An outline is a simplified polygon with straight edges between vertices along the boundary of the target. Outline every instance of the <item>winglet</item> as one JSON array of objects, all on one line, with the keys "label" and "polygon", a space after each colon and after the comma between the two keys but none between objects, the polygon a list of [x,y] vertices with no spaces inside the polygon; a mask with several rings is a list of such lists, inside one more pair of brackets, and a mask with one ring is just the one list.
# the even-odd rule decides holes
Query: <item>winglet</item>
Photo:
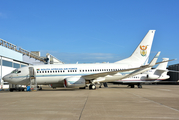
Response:
[{"label": "winglet", "polygon": [[158,60],[158,58],[161,52],[159,51],[155,56],[151,62],[150,62],[149,66],[151,67],[155,65],[157,60]]}]

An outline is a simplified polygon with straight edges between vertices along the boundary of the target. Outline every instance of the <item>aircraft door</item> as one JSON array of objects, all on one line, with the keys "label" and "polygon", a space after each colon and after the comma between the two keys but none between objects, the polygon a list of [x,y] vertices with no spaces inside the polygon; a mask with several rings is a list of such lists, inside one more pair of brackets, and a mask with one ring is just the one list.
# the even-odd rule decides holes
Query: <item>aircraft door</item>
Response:
[{"label": "aircraft door", "polygon": [[37,91],[37,86],[36,75],[35,71],[33,67],[29,67],[29,75],[30,85],[31,89]]}]

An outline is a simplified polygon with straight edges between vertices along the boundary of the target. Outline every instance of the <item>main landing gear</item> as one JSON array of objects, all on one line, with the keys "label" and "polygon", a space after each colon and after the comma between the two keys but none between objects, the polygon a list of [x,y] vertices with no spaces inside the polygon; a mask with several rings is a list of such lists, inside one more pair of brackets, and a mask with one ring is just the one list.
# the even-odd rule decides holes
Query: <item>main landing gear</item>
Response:
[{"label": "main landing gear", "polygon": [[140,84],[136,85],[139,87],[137,88],[142,88],[142,85]]},{"label": "main landing gear", "polygon": [[[129,84],[128,87],[133,88],[135,87],[135,84]],[[138,88],[142,88],[142,85],[141,84],[137,84]]]},{"label": "main landing gear", "polygon": [[95,84],[90,84],[89,87],[89,89],[93,90],[97,89],[96,88]]},{"label": "main landing gear", "polygon": [[102,86],[102,84],[103,84],[106,89],[108,86],[107,82],[103,82],[105,83],[101,83],[100,84],[99,88],[103,87]]}]

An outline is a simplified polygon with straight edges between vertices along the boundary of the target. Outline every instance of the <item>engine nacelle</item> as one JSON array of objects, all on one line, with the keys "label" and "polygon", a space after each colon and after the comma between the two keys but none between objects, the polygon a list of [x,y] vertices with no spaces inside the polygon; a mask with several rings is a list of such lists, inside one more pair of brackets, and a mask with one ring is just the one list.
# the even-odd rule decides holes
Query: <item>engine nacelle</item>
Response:
[{"label": "engine nacelle", "polygon": [[69,77],[64,79],[64,86],[69,87],[85,87],[86,83],[85,85],[85,79],[83,77],[79,76],[80,77]]},{"label": "engine nacelle", "polygon": [[50,84],[49,86],[53,88],[62,87],[64,87],[64,85],[62,84]]},{"label": "engine nacelle", "polygon": [[161,76],[158,75],[154,75],[148,74],[147,77],[149,79],[157,79]]}]

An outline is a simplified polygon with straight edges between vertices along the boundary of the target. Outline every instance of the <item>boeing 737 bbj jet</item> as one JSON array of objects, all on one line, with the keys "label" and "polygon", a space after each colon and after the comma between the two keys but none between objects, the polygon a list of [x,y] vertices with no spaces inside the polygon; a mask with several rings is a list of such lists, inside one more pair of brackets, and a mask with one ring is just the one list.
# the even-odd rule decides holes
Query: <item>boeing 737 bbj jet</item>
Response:
[{"label": "boeing 737 bbj jet", "polygon": [[85,89],[86,84],[90,84],[88,89],[96,89],[95,83],[96,84],[97,83],[110,82],[124,79],[144,72],[151,69],[156,63],[158,57],[160,53],[159,51],[152,61],[148,64],[147,65],[151,49],[154,36],[155,32],[155,30],[149,30],[148,32],[141,42],[130,57],[114,63],[110,63],[90,64],[54,64],[40,65],[25,67],[20,68],[13,71],[9,74],[3,77],[3,80],[12,84],[25,85],[29,85],[30,81],[29,77],[33,76],[35,78],[38,85],[49,85],[49,84],[53,87],[84,87]]}]

